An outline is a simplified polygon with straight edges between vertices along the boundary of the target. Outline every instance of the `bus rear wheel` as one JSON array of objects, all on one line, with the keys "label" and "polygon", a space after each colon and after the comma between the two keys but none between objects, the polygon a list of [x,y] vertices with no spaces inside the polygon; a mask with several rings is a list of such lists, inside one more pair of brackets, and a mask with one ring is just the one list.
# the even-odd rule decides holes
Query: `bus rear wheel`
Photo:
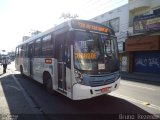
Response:
[{"label": "bus rear wheel", "polygon": [[22,76],[24,76],[22,64],[20,67],[20,72]]},{"label": "bus rear wheel", "polygon": [[52,79],[49,73],[45,74],[43,77],[44,83],[46,90],[50,93],[52,93]]}]

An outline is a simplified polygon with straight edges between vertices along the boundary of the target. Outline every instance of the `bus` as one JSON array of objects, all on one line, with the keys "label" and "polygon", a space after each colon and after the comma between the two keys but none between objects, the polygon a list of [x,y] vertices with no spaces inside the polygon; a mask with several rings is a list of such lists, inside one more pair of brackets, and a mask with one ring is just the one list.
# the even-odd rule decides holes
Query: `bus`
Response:
[{"label": "bus", "polygon": [[20,71],[21,74],[30,77],[34,80],[44,85],[48,91],[56,91],[69,98],[73,100],[80,100],[87,99],[106,94],[118,89],[120,82],[119,64],[118,57],[118,53],[117,40],[114,31],[110,28],[103,25],[99,23],[93,22],[88,20],[72,19],[58,25],[46,31],[32,37],[17,46],[15,53],[16,53],[15,64],[16,69]]}]

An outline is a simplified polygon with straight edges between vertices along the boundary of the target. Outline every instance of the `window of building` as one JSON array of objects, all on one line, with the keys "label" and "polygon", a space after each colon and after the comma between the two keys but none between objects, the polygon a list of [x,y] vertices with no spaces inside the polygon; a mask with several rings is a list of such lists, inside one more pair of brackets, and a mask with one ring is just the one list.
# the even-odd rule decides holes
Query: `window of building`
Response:
[{"label": "window of building", "polygon": [[114,31],[115,32],[119,32],[119,17],[117,18],[115,18],[109,21],[109,24]]},{"label": "window of building", "polygon": [[120,28],[119,23],[119,17],[117,18],[115,18],[111,20],[106,21],[101,24],[103,24],[110,27],[115,31],[113,32],[119,32],[119,26]]},{"label": "window of building", "polygon": [[159,15],[160,13],[160,7],[155,7],[157,8],[153,8],[153,14],[155,14]]}]

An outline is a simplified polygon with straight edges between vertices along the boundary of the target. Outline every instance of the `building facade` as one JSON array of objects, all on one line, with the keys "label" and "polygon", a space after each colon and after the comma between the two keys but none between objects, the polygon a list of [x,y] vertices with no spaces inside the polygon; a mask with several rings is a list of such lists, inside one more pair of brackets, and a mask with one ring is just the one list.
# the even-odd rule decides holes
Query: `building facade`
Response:
[{"label": "building facade", "polygon": [[114,30],[117,37],[118,46],[119,52],[120,64],[120,68],[121,72],[122,70],[126,70],[126,68],[127,62],[121,62],[126,60],[125,59],[124,56],[122,60],[122,57],[124,53],[125,40],[127,39],[128,35],[129,18],[128,4],[126,4],[120,7],[105,13],[95,17],[90,20],[101,23],[110,27]]},{"label": "building facade", "polygon": [[128,69],[124,72],[134,73],[138,73],[155,74],[160,74],[160,1],[158,0],[129,0],[129,26],[128,30],[130,34],[130,36],[126,39],[125,44],[125,55],[123,56],[126,60],[126,69]]},{"label": "building facade", "polygon": [[110,26],[114,30],[117,37],[118,43],[119,52],[122,53],[124,49],[123,50],[124,46],[124,43],[127,37],[128,31],[129,19],[128,4],[127,4],[125,5],[124,5],[118,8],[105,13],[95,17],[91,19],[92,21],[101,23],[105,25]]},{"label": "building facade", "polygon": [[113,28],[116,33],[116,34],[118,41],[118,47],[120,52],[120,56],[121,70],[123,72],[133,74],[131,73],[155,74],[160,74],[160,0],[129,0],[127,4],[113,10],[100,15],[95,17],[90,20],[108,25]]}]

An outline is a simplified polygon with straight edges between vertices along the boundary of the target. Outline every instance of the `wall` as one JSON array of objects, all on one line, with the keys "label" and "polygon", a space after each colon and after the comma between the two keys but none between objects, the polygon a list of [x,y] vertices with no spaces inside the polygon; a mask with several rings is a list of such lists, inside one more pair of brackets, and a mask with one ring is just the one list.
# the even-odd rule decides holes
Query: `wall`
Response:
[{"label": "wall", "polygon": [[125,51],[145,51],[156,50],[160,50],[160,36],[158,35],[154,35],[156,36],[137,36],[130,38],[127,39],[125,43]]},{"label": "wall", "polygon": [[128,3],[129,7],[129,30],[130,34],[133,34],[133,18],[136,16],[143,15],[152,14],[153,12],[153,10],[160,8],[160,0],[129,0],[129,5]]},{"label": "wall", "polygon": [[116,34],[119,46],[119,50],[122,51],[123,51],[123,43],[127,37],[128,26],[129,22],[128,21],[129,17],[128,8],[128,4],[124,5],[120,7],[105,13],[95,17],[90,20],[101,23],[103,23],[116,18],[119,18],[119,32],[116,32]]},{"label": "wall", "polygon": [[160,0],[150,0],[150,5],[152,9],[159,7],[160,7]]}]

